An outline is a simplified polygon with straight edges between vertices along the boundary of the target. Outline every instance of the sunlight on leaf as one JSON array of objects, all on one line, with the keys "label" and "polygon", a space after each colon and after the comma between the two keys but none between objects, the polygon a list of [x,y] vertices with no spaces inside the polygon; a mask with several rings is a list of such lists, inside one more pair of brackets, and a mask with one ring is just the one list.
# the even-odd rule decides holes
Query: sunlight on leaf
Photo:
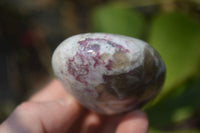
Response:
[{"label": "sunlight on leaf", "polygon": [[191,111],[192,113],[192,109],[189,107],[183,107],[185,108],[180,108],[175,111],[172,117],[172,120],[175,122],[180,122],[187,119],[188,118],[192,115]]},{"label": "sunlight on leaf", "polygon": [[194,20],[187,16],[180,13],[173,13],[167,14],[163,13],[156,16],[152,24],[149,35],[150,35],[149,40],[150,44],[160,53],[165,62],[167,70],[166,82],[158,98],[162,97],[165,93],[169,92],[169,90],[182,83],[188,79],[196,74],[199,68],[198,69],[199,58],[198,58],[200,47],[200,27]]}]

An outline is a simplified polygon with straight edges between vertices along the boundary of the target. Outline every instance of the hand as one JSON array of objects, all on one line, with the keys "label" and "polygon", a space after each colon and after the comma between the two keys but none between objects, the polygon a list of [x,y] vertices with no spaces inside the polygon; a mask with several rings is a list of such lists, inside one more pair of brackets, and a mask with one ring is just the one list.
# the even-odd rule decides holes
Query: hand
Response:
[{"label": "hand", "polygon": [[83,108],[74,98],[67,94],[60,83],[56,79],[48,85],[43,89],[30,98],[29,101],[25,102],[18,106],[10,116],[0,126],[0,133],[67,133],[127,133],[148,133],[148,121],[146,116],[144,112],[138,110],[124,115],[106,116],[100,115]]}]

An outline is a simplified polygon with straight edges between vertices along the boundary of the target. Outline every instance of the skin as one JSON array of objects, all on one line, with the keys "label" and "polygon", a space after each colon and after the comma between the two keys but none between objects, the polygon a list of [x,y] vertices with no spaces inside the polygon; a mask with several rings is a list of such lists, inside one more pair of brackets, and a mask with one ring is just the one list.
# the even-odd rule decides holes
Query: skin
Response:
[{"label": "skin", "polygon": [[139,110],[134,111],[126,114],[117,115],[113,116],[106,116],[97,114],[84,108],[72,97],[68,94],[62,86],[57,80],[53,80],[44,88],[40,91],[34,95],[27,101],[19,105],[13,112],[0,126],[0,132],[3,133],[67,133],[113,133],[148,133],[148,121],[147,117],[145,113]]}]

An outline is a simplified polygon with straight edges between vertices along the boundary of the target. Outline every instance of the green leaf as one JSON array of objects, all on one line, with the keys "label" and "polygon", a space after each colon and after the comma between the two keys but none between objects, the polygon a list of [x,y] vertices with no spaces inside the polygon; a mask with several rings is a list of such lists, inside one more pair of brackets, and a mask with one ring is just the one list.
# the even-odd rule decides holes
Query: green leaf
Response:
[{"label": "green leaf", "polygon": [[200,131],[198,130],[190,130],[192,129],[181,130],[169,131],[161,130],[151,129],[150,128],[149,133],[199,133]]},{"label": "green leaf", "polygon": [[200,105],[200,96],[199,98],[200,90],[200,76],[197,80],[187,83],[187,85],[182,85],[182,86],[175,89],[166,97],[161,100],[156,104],[146,109],[147,115],[148,113],[149,122],[151,127],[156,128],[168,125],[168,126],[171,125],[182,122],[185,120],[186,120],[192,116],[194,112]]},{"label": "green leaf", "polygon": [[180,108],[175,111],[172,116],[172,121],[176,122],[180,122],[185,120],[191,117],[192,113],[193,112],[191,107],[185,106],[187,107]]},{"label": "green leaf", "polygon": [[195,75],[199,69],[198,66],[199,60],[198,55],[199,57],[200,45],[200,27],[191,17],[184,15],[180,13],[163,13],[158,15],[157,15],[153,21],[151,26],[150,31],[149,43],[160,53],[162,57],[165,62],[167,71],[166,81],[160,95],[159,95],[158,99],[162,97],[167,94],[170,90],[170,89],[174,88],[179,85],[185,81],[189,78]]},{"label": "green leaf", "polygon": [[122,7],[124,6],[110,5],[105,5],[107,6],[102,6],[96,9],[93,14],[93,21],[94,31],[97,32],[104,32],[109,33],[120,34],[134,37],[139,38],[141,38],[143,27],[144,29],[144,20],[143,16],[139,13],[135,11],[128,8]]}]

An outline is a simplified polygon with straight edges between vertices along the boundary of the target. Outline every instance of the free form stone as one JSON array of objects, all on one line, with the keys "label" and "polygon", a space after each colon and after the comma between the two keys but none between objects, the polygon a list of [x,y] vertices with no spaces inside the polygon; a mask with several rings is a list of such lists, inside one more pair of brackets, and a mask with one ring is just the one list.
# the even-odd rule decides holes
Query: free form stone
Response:
[{"label": "free form stone", "polygon": [[129,111],[140,107],[156,96],[163,84],[165,75],[165,65],[158,53],[149,45],[145,42],[137,39],[125,36],[112,34],[100,33],[87,33],[73,36],[63,41],[56,49],[52,58],[52,64],[55,75],[66,87],[67,91],[73,95],[83,105],[97,112],[105,114],[114,114]]}]

